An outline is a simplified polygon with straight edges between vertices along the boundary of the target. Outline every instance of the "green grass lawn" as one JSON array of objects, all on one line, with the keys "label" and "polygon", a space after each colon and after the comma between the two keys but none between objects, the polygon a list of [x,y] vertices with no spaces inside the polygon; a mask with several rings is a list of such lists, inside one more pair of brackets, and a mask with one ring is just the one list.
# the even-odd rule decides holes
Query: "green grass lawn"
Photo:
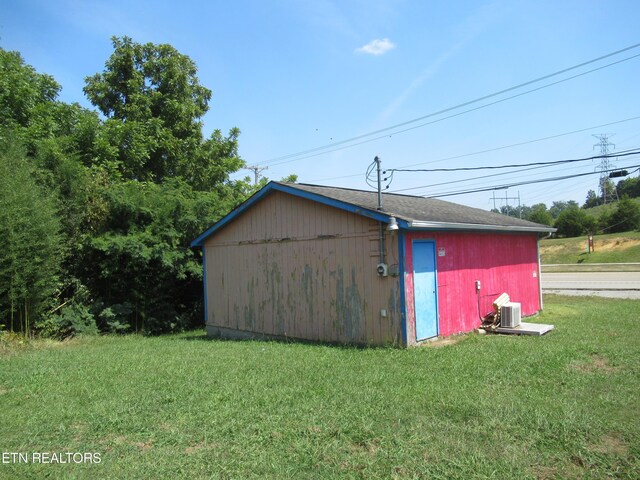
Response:
[{"label": "green grass lawn", "polygon": [[640,232],[626,232],[594,236],[595,252],[587,253],[587,236],[570,238],[540,240],[540,249],[541,261],[543,265],[554,264],[579,264],[602,263],[640,263]]},{"label": "green grass lawn", "polygon": [[449,344],[405,350],[386,348],[364,349],[294,343],[206,340],[201,332],[152,338],[137,336],[84,338],[61,344],[37,342],[0,348],[0,451],[5,452],[99,452],[100,464],[0,464],[0,478],[462,478],[620,478],[637,479],[640,475],[640,301],[548,296],[544,313],[536,321],[555,324],[557,329],[541,338],[468,334]]}]

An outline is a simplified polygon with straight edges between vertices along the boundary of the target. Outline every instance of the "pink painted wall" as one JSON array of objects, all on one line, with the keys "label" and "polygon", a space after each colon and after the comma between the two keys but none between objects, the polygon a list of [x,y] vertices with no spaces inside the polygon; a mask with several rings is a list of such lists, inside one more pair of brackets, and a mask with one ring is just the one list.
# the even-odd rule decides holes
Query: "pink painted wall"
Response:
[{"label": "pink painted wall", "polygon": [[[538,254],[536,234],[465,233],[447,232],[408,232],[405,237],[405,289],[407,344],[415,343],[415,314],[414,307],[412,241],[416,239],[435,240],[438,290],[439,336],[446,336],[475,329],[481,324],[479,309],[483,315],[491,311],[493,300],[504,292],[509,294],[512,301],[521,303],[522,315],[533,315],[540,310]],[[481,281],[481,289],[478,297],[475,285],[476,279]]]}]

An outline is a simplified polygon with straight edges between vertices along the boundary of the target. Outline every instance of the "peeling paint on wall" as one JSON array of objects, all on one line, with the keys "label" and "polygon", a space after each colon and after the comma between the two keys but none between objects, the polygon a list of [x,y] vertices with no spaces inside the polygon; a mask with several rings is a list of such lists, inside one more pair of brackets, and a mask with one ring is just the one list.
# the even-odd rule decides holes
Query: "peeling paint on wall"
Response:
[{"label": "peeling paint on wall", "polygon": [[337,273],[336,292],[336,324],[337,330],[341,332],[346,341],[355,341],[359,339],[362,325],[364,322],[364,305],[356,281],[356,274],[355,267],[351,269],[351,281],[349,285],[345,287],[343,270],[340,266]]},{"label": "peeling paint on wall", "polygon": [[[386,344],[396,342],[400,338],[399,277],[379,278],[374,271],[379,257],[370,255],[369,242],[378,238],[379,224],[366,218],[282,193],[269,196],[205,242],[208,266],[207,293],[208,325],[215,328],[332,342]],[[380,316],[380,309],[387,309],[388,315],[383,320]],[[224,282],[221,275],[208,275],[212,271],[224,272]],[[390,240],[387,250],[394,244]]]},{"label": "peeling paint on wall", "polygon": [[254,278],[250,278],[248,283],[246,292],[248,301],[244,307],[244,325],[246,329],[250,330],[254,330],[255,316],[256,312],[254,307],[255,303],[254,288]]},{"label": "peeling paint on wall", "polygon": [[309,319],[314,319],[316,314],[314,298],[316,294],[313,287],[314,276],[312,267],[307,264],[304,267],[302,278],[302,285],[305,299],[307,307],[308,307],[307,312]]}]

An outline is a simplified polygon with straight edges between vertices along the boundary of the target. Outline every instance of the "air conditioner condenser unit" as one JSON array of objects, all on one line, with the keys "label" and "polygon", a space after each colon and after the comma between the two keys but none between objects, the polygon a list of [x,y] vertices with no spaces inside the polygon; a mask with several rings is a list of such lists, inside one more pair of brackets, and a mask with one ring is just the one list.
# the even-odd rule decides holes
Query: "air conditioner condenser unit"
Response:
[{"label": "air conditioner condenser unit", "polygon": [[501,306],[500,313],[500,326],[505,327],[513,328],[519,326],[521,322],[521,304],[516,302],[509,302]]}]

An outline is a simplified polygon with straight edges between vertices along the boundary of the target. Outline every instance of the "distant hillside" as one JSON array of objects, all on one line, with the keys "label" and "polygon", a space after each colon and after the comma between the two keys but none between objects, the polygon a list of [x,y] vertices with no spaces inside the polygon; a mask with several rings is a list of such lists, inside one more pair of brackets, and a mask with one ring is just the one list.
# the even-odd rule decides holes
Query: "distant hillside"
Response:
[{"label": "distant hillside", "polygon": [[[541,261],[542,265],[555,264],[623,263],[633,263],[640,262],[640,232],[626,232],[594,236],[595,251],[587,255],[587,236],[570,238],[554,239],[545,239],[540,241],[540,249]],[[595,208],[613,208],[607,205]]]},{"label": "distant hillside", "polygon": [[[590,208],[583,210],[589,215],[597,218],[605,212],[610,213],[616,209],[617,202],[613,202],[608,204]],[[640,197],[635,198],[630,199],[640,206]]]}]

